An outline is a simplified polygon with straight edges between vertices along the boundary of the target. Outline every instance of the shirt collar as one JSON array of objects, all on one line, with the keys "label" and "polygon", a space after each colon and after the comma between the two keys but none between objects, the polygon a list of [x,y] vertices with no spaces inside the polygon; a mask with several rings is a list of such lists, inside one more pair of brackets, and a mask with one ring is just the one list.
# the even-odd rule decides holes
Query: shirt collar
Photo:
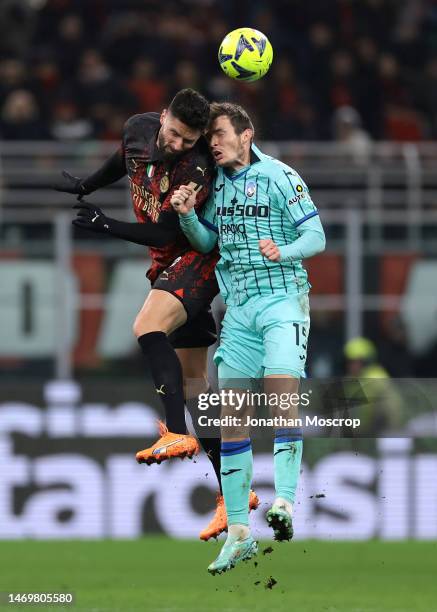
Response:
[{"label": "shirt collar", "polygon": [[150,163],[159,162],[163,160],[163,156],[157,145],[157,140],[159,131],[161,126],[159,125],[158,129],[153,133],[149,141],[149,146],[148,148],[150,152]]},{"label": "shirt collar", "polygon": [[253,143],[252,142],[250,153],[250,162],[251,166],[253,164],[261,161],[263,155],[259,148]]}]

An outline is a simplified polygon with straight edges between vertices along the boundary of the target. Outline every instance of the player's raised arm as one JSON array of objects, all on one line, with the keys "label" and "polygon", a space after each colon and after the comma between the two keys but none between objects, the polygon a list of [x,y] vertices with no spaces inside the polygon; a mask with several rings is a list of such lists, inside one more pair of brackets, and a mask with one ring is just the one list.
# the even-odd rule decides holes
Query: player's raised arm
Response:
[{"label": "player's raised arm", "polygon": [[52,187],[58,191],[82,196],[87,195],[98,189],[113,183],[120,179],[126,175],[126,170],[123,152],[121,147],[109,158],[105,162],[102,167],[85,179],[73,176],[65,170],[62,173],[62,178]]},{"label": "player's raised arm", "polygon": [[326,244],[325,234],[320,220],[318,211],[311,198],[308,188],[297,173],[284,167],[283,176],[275,182],[275,190],[277,203],[287,219],[291,222],[291,227],[297,232],[298,237],[291,240],[289,244],[278,246],[271,240],[261,240],[259,245],[260,251],[268,260],[280,262],[306,259],[324,251]]},{"label": "player's raised arm", "polygon": [[174,209],[178,212],[179,216],[180,227],[193,247],[200,252],[206,253],[212,250],[216,244],[218,239],[218,230],[214,222],[215,216],[214,198],[212,194],[202,209],[202,216],[199,218],[195,210],[196,196],[196,191],[188,185],[182,185],[172,194],[171,203]]}]

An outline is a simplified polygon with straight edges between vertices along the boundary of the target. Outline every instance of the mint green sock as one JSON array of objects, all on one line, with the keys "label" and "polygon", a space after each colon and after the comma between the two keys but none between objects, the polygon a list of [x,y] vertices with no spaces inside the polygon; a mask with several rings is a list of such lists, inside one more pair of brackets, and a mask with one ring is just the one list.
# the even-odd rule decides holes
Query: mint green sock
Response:
[{"label": "mint green sock", "polygon": [[275,438],[274,447],[274,476],[276,497],[281,497],[294,504],[297,485],[300,473],[301,459],[302,457],[303,443],[301,439],[297,440],[284,441],[279,438]]},{"label": "mint green sock", "polygon": [[250,439],[236,442],[222,442],[221,447],[221,481],[228,521],[228,525],[241,524],[248,526],[249,522],[249,498],[253,469],[253,459]]}]

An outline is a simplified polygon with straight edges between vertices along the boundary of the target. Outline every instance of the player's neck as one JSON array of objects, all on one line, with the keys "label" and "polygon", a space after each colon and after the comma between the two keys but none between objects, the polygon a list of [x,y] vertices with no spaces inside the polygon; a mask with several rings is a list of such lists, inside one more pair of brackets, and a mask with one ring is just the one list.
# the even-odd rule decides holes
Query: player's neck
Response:
[{"label": "player's neck", "polygon": [[245,151],[243,155],[235,160],[229,167],[228,165],[228,170],[229,174],[234,174],[239,172],[246,168],[250,165],[250,150]]}]

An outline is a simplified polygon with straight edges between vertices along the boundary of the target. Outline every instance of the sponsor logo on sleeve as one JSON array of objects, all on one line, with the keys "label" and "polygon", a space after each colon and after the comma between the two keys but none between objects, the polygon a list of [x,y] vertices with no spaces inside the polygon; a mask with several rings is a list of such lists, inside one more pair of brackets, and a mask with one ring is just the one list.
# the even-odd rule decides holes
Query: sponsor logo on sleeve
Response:
[{"label": "sponsor logo on sleeve", "polygon": [[298,193],[296,196],[288,200],[288,205],[293,205],[297,203],[306,196],[305,195],[304,193]]}]

